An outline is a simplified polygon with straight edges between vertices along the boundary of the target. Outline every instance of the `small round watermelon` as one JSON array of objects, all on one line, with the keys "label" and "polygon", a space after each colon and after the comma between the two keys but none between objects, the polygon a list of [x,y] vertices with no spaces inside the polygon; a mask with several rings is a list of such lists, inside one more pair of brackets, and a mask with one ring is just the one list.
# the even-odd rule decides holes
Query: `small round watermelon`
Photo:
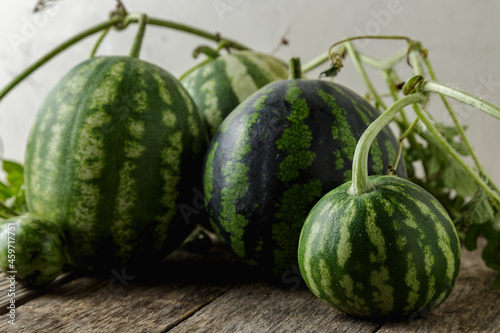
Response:
[{"label": "small round watermelon", "polygon": [[56,224],[28,213],[27,215],[13,217],[0,222],[0,267],[7,276],[13,275],[21,281],[31,288],[39,288],[47,285],[53,281],[60,274],[67,259],[66,254],[66,240],[62,229]]},{"label": "small round watermelon", "polygon": [[201,183],[202,162],[208,143],[208,136],[200,112],[179,81],[163,69],[136,58],[119,56],[115,57],[96,57],[81,63],[64,76],[46,98],[33,123],[26,151],[25,168],[26,197],[29,210],[61,226],[66,234],[71,264],[86,270],[103,270],[120,269],[125,266],[143,266],[150,263],[156,263],[181,244],[194,227],[196,214],[192,204]]},{"label": "small round watermelon", "polygon": [[358,195],[349,195],[350,181],[325,194],[308,215],[301,233],[298,251],[300,270],[308,287],[317,297],[340,311],[360,317],[371,318],[415,316],[429,311],[444,302],[451,292],[456,281],[460,264],[460,243],[454,225],[446,211],[436,198],[420,187],[404,179],[393,176],[370,176],[370,182],[375,186],[372,191]]},{"label": "small round watermelon", "polygon": [[226,116],[239,104],[250,95],[266,84],[288,78],[288,65],[276,57],[252,51],[245,51],[234,52],[216,58],[192,71],[181,79],[181,81],[199,108],[205,120],[210,136],[212,136]]},{"label": "small round watermelon", "polygon": [[[361,97],[343,86],[323,80],[311,80],[296,78],[271,83],[254,93],[236,108],[224,121],[211,141],[204,168],[204,189],[206,204],[213,228],[222,240],[242,259],[278,277],[290,270],[298,270],[297,249],[300,232],[309,211],[323,195],[351,178],[352,161],[357,141],[369,124],[378,116],[378,112]],[[384,174],[389,166],[395,162],[398,144],[388,128],[382,131],[373,145],[369,157],[369,170],[371,174]],[[405,176],[404,166],[401,162],[396,173]]]}]

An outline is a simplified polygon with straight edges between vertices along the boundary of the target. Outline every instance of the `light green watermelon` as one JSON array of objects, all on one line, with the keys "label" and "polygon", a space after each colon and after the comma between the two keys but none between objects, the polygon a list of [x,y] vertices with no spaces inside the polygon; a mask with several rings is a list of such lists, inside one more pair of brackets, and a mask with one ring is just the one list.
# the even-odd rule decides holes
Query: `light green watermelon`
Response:
[{"label": "light green watermelon", "polygon": [[288,78],[288,65],[276,57],[252,51],[237,51],[232,53],[218,57],[199,67],[185,75],[181,81],[199,108],[205,121],[211,137],[227,115],[246,98],[263,86],[271,82]]},{"label": "light green watermelon", "polygon": [[178,80],[159,67],[133,57],[96,57],[82,63],[70,71],[47,96],[34,121],[26,151],[25,168],[26,196],[29,210],[60,225],[66,233],[70,258],[75,266],[89,270],[108,270],[131,266],[158,262],[179,245],[194,227],[194,213],[187,214],[178,207],[191,204],[201,181],[202,160],[208,143],[208,137],[200,112]]}]

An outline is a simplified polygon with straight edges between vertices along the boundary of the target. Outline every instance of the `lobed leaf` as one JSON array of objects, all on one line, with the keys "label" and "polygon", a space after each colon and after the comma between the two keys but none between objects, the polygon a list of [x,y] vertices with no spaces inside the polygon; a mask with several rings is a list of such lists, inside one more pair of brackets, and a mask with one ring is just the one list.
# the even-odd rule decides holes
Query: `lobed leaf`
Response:
[{"label": "lobed leaf", "polygon": [[462,215],[457,223],[462,223],[468,225],[483,224],[492,221],[495,217],[494,210],[489,201],[487,195],[484,190],[478,189],[475,194],[472,198],[467,204],[463,206],[463,211]]}]

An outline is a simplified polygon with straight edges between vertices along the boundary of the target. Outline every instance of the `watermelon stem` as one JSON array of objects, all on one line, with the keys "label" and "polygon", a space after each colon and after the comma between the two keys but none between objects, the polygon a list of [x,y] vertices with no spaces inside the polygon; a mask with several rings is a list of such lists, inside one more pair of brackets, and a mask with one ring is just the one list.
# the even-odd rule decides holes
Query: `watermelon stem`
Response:
[{"label": "watermelon stem", "polygon": [[405,36],[382,35],[361,35],[363,36],[359,36],[349,37],[339,41],[331,45],[328,51],[329,58],[333,60],[333,54],[332,52],[333,48],[341,44],[355,40],[364,39],[374,39],[395,40],[404,40],[411,43],[411,39]]},{"label": "watermelon stem", "polygon": [[118,24],[124,20],[120,17],[116,17],[107,21],[94,26],[78,34],[64,42],[52,50],[37,61],[19,74],[0,91],[0,100],[16,86],[32,73],[44,64],[57,55],[74,44],[85,38],[90,36],[107,28]]},{"label": "watermelon stem", "polygon": [[110,31],[111,27],[106,27],[108,28],[104,29],[96,42],[90,53],[89,58],[93,58],[95,55],[100,45],[108,33]]},{"label": "watermelon stem", "polygon": [[399,50],[394,55],[389,58],[385,60],[379,60],[366,54],[359,53],[359,55],[361,62],[374,68],[384,71],[391,70],[396,64],[407,56],[408,52],[408,46]]},{"label": "watermelon stem", "polygon": [[408,95],[412,93],[417,92],[421,86],[423,84],[424,80],[423,76],[420,75],[416,75],[407,80],[403,87],[402,86],[402,91],[404,95]]},{"label": "watermelon stem", "polygon": [[158,26],[169,28],[180,31],[182,31],[210,40],[217,42],[223,40],[227,43],[226,46],[229,46],[234,49],[241,50],[251,50],[246,46],[241,44],[235,41],[227,39],[226,38],[222,39],[219,33],[214,34],[192,27],[182,24],[170,21],[163,20],[161,19],[148,17],[147,22],[148,24]]},{"label": "watermelon stem", "polygon": [[[400,120],[396,118],[394,119],[399,128],[401,132],[407,134],[406,136],[401,138],[400,144],[397,150],[402,150],[402,140],[406,138],[409,144],[409,149],[414,151],[418,151],[421,149],[421,145],[418,143],[416,138],[412,130],[410,130],[413,126],[408,119],[403,109],[400,113],[401,118]],[[387,86],[392,96],[394,101],[397,101],[399,98],[398,94],[397,83],[402,82],[402,80],[397,74],[394,69],[388,69],[383,72]],[[394,164],[397,166],[399,159]],[[414,104],[413,108],[417,107]]]},{"label": "watermelon stem", "polygon": [[[345,42],[345,46],[354,65],[360,75],[363,79],[370,92],[376,101],[375,106],[382,112],[387,109],[386,105],[372,83],[363,65],[366,59],[363,58],[363,55],[357,52],[350,42]],[[397,76],[395,72],[391,69],[388,69],[383,71],[389,90],[395,101],[398,101],[396,86],[391,76]],[[387,65],[380,64],[380,66],[388,66],[388,64],[394,64],[396,63],[407,55],[408,47],[405,47],[404,52],[400,51],[396,55],[383,62]],[[401,120],[395,119],[400,128],[407,128],[410,126],[403,110],[401,110]],[[408,139],[413,146],[416,146],[416,141],[411,132],[408,132]],[[397,169],[401,154],[398,154],[396,161],[394,163],[394,169]],[[402,144],[401,140],[397,151],[402,153]],[[371,65],[375,67],[378,60],[372,59]]]},{"label": "watermelon stem", "polygon": [[125,19],[124,23],[125,27],[131,19],[132,20],[137,19],[139,25],[137,33],[134,39],[132,47],[130,52],[130,56],[133,57],[138,58],[139,56],[145,32],[147,21],[147,16],[144,14],[138,14],[132,13],[134,14],[128,14]]},{"label": "watermelon stem", "polygon": [[192,72],[201,67],[212,60],[211,58],[206,58],[206,59],[192,67],[184,73],[183,74],[179,76],[178,80],[181,81],[188,75]]},{"label": "watermelon stem", "polygon": [[[480,162],[478,157],[469,140],[465,133],[464,127],[460,124],[456,114],[445,96],[439,93],[439,95],[452,120],[469,152],[480,174],[491,184],[492,188],[499,192],[498,187],[491,180],[488,174]],[[428,57],[424,57],[424,62],[431,80],[438,82],[437,77],[432,66]]]},{"label": "watermelon stem", "polygon": [[398,146],[398,150],[395,162],[394,161],[393,170],[397,170],[402,154],[403,146],[403,141],[410,136],[414,129],[416,128],[419,121],[419,118],[417,117],[403,134],[400,136]]},{"label": "watermelon stem", "polygon": [[367,74],[365,70],[357,52],[348,40],[345,44],[346,49],[354,65],[358,72],[362,77],[365,84],[375,99],[377,105],[379,105],[383,110],[387,109],[387,107],[380,96],[377,92]]},{"label": "watermelon stem", "polygon": [[492,189],[484,180],[470,168],[460,156],[460,155],[447,141],[439,132],[425,112],[419,108],[415,108],[416,112],[419,119],[422,121],[429,131],[441,145],[445,148],[455,161],[461,165],[464,169],[489,196],[493,199],[493,203],[500,209],[500,198],[499,194]]},{"label": "watermelon stem", "polygon": [[460,91],[456,89],[445,86],[436,82],[431,82],[427,81],[421,86],[421,91],[438,93],[438,94],[447,96],[474,107],[500,120],[500,108],[497,107],[481,99],[464,92]]},{"label": "watermelon stem", "polygon": [[[351,40],[360,39],[393,39],[410,41],[409,38],[402,36],[357,36],[355,37],[347,38],[332,45],[329,50],[318,56],[309,62],[305,64],[302,68],[303,73],[306,73],[318,67],[327,61],[332,59],[335,55],[339,55],[343,56],[345,52],[345,47],[343,44]],[[406,57],[408,53],[408,47],[405,47],[396,53],[388,59],[381,61],[370,56],[360,53],[359,56],[361,61],[366,64],[383,71],[390,69],[402,59]]]},{"label": "watermelon stem", "polygon": [[408,51],[407,62],[412,68],[415,76],[425,76],[425,71],[422,62],[423,58],[427,56],[427,50],[423,49],[422,44],[415,41],[410,44]]},{"label": "watermelon stem", "polygon": [[[108,21],[103,22],[81,32],[67,40],[49,52],[29,67],[19,74],[0,91],[0,100],[27,77],[47,62],[63,51],[80,41],[92,35],[108,28],[115,27],[121,30],[121,29],[125,28],[124,21],[130,15],[124,16],[112,16]],[[221,41],[221,37],[219,33],[214,34],[192,27],[182,24],[155,18],[148,17],[146,20],[146,24],[164,27],[189,33],[204,38],[218,42]],[[225,39],[226,45],[238,50],[250,50],[249,48],[235,41]],[[129,23],[139,22],[137,17],[129,17],[128,22]],[[101,34],[101,39],[104,38]],[[94,51],[90,54],[93,55]],[[95,45],[98,46],[100,42],[99,43]]]},{"label": "watermelon stem", "polygon": [[290,69],[289,75],[289,79],[298,79],[302,78],[302,72],[301,67],[300,58],[296,57],[292,57],[289,62],[289,71]]},{"label": "watermelon stem", "polygon": [[218,52],[224,48],[225,49],[229,52],[230,52],[230,47],[231,49],[232,45],[231,41],[230,41],[223,39],[224,40],[220,40],[215,51]]},{"label": "watermelon stem", "polygon": [[[328,52],[324,52],[324,53],[318,56],[309,62],[302,66],[302,73],[306,73],[318,67],[328,60],[330,59],[330,55]],[[345,46],[343,45],[339,45],[338,44],[337,49],[334,53],[342,56],[345,54]]]},{"label": "watermelon stem", "polygon": [[213,60],[214,59],[220,56],[217,50],[215,50],[208,46],[202,45],[195,48],[195,49],[192,54],[193,58],[197,58],[201,52],[202,53],[205,54],[208,58]]},{"label": "watermelon stem", "polygon": [[423,103],[427,101],[428,97],[420,93],[416,93],[402,98],[394,103],[383,113],[375,120],[370,125],[364,132],[357,144],[356,147],[353,160],[353,165],[352,184],[348,191],[348,194],[353,195],[361,195],[373,191],[375,187],[368,177],[368,157],[372,142],[373,142],[380,131],[388,124],[389,124],[393,117],[406,106],[417,103]]}]

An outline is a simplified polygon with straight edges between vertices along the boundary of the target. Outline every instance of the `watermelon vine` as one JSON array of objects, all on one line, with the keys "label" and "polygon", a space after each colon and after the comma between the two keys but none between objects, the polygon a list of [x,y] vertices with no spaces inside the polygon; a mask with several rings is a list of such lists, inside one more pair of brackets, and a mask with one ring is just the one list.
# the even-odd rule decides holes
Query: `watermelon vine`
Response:
[{"label": "watermelon vine", "polygon": [[133,42],[133,44],[130,52],[130,56],[133,57],[138,58],[142,44],[145,32],[147,21],[147,16],[144,14],[131,14],[126,16],[123,24],[126,26],[133,20],[137,20],[138,24],[138,30]]},{"label": "watermelon vine", "polygon": [[[99,32],[104,32],[98,40],[91,53],[92,58],[96,51],[98,46],[110,28],[114,27],[120,30],[125,28],[132,23],[139,23],[142,14],[132,13],[128,13],[124,11],[118,13],[112,12],[110,19],[85,30],[72,37],[49,52],[18,75],[0,91],[0,100],[21,82],[45,63],[49,61],[60,53],[82,40]],[[214,34],[180,23],[157,18],[147,17],[145,24],[163,27],[185,32],[218,42],[223,38],[218,34]],[[247,50],[247,47],[237,42],[228,39],[224,39],[227,46],[239,50]]]}]

